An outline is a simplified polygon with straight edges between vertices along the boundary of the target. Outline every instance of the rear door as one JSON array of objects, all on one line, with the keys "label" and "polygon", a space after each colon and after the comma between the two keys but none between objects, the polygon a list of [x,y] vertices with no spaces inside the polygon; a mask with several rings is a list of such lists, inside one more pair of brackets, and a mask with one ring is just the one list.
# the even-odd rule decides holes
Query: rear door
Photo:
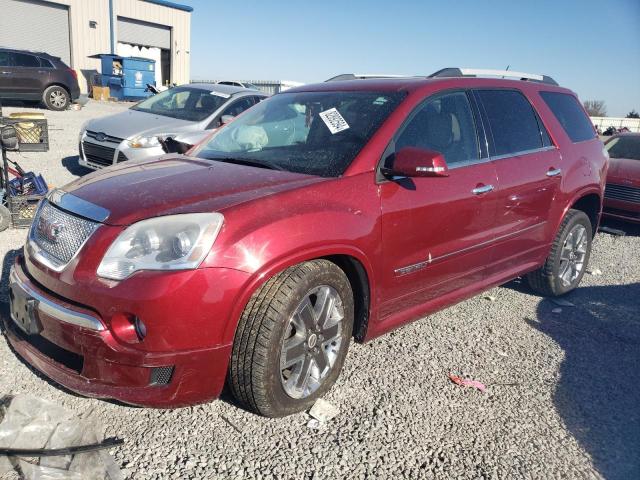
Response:
[{"label": "rear door", "polygon": [[12,76],[13,87],[20,98],[31,99],[39,99],[44,88],[48,82],[49,70],[41,67],[39,58],[33,55],[22,53],[14,53],[14,72]]},{"label": "rear door", "polygon": [[449,177],[396,179],[380,183],[382,216],[382,287],[381,318],[386,317],[398,311],[424,304],[455,291],[462,292],[468,287],[482,281],[488,258],[487,254],[492,239],[496,212],[496,172],[483,149],[484,141],[479,139],[472,102],[466,91],[448,91],[428,98],[411,114],[388,148],[384,160],[385,166],[392,168],[394,154],[404,147],[416,147],[443,152],[449,169]]},{"label": "rear door", "polygon": [[554,199],[558,192],[562,175],[562,158],[557,148],[553,145],[545,128],[529,100],[519,89],[492,89],[488,90],[475,90],[474,94],[479,104],[487,131],[490,157],[495,165],[498,181],[498,207],[496,219],[496,241],[492,250],[489,275],[508,275],[525,267],[537,264],[546,251],[548,222]]}]

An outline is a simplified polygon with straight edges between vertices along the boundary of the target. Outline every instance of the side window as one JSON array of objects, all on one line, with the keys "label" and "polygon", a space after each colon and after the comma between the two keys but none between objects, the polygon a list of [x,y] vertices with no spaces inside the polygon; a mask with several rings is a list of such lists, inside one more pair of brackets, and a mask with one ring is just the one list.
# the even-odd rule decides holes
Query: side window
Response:
[{"label": "side window", "polygon": [[40,57],[38,59],[41,67],[46,68],[51,68],[51,69],[55,68],[51,61],[50,61],[47,59]]},{"label": "side window", "polygon": [[446,162],[450,165],[479,159],[476,130],[471,109],[467,95],[463,92],[454,92],[438,96],[425,102],[406,126],[395,142],[396,151],[404,147],[417,147],[437,151],[444,154]]},{"label": "side window", "polygon": [[590,120],[587,116],[575,97],[571,95],[557,92],[539,92],[542,98],[553,113],[573,143],[595,138],[596,134]]},{"label": "side window", "polygon": [[221,116],[227,115],[238,116],[247,109],[251,107],[254,103],[252,100],[253,97],[244,97],[237,100],[230,105],[222,112]]},{"label": "side window", "polygon": [[15,56],[15,65],[19,67],[40,67],[40,63],[37,57],[30,55],[26,54],[16,53]]},{"label": "side window", "polygon": [[491,154],[495,156],[505,155],[537,149],[543,147],[543,142],[535,111],[529,102],[523,94],[514,90],[478,90],[476,92],[481,101],[488,119],[493,140],[491,147]]},{"label": "side window", "polygon": [[8,67],[13,66],[13,53],[5,52],[0,51],[0,67]]}]

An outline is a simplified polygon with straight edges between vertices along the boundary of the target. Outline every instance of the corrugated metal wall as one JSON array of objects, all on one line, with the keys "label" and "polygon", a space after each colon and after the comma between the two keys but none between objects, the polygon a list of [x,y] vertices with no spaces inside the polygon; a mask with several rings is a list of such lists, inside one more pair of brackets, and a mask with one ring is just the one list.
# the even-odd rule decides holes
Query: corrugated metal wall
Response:
[{"label": "corrugated metal wall", "polygon": [[[71,57],[68,8],[65,6],[31,0],[0,0],[0,46],[24,50],[43,52],[59,57],[67,64],[71,64]],[[28,28],[25,28],[25,22],[28,22]]]},{"label": "corrugated metal wall", "polygon": [[[87,92],[87,79],[100,68],[100,60],[87,57],[101,53],[110,53],[110,25],[108,0],[51,0],[47,3],[67,6],[69,14],[70,40],[71,57],[69,63],[79,74],[81,89]],[[190,12],[175,9],[138,0],[114,0],[115,18],[119,16],[167,26],[171,28],[171,73],[172,81],[180,84],[189,82],[190,76]],[[21,16],[18,20],[14,19],[24,32],[33,35],[35,30],[28,17]],[[6,4],[9,0],[0,0],[0,24],[10,18]],[[58,35],[61,29],[52,30],[52,25],[38,27],[38,32],[44,35]],[[90,21],[96,22],[95,28],[90,27]],[[116,21],[115,31],[117,43],[118,30]]]}]

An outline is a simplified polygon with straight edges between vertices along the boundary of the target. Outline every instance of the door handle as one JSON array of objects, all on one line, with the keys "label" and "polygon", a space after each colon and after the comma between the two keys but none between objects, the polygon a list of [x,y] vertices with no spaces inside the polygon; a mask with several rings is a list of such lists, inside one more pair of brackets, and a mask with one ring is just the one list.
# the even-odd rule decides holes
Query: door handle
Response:
[{"label": "door handle", "polygon": [[546,176],[550,177],[554,177],[560,175],[561,173],[561,169],[552,169],[554,168],[550,169],[546,172]]},{"label": "door handle", "polygon": [[493,185],[483,185],[477,187],[472,190],[473,195],[478,195],[489,192],[495,189]]}]

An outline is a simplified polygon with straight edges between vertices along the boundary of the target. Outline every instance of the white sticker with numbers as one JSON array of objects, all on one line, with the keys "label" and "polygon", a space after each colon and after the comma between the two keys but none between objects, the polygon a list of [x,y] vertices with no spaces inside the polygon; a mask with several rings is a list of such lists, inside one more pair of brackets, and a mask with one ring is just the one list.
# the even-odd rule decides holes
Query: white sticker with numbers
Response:
[{"label": "white sticker with numbers", "polygon": [[346,121],[339,112],[336,108],[332,108],[319,113],[320,118],[324,121],[325,124],[332,134],[335,134],[349,128],[349,126]]}]

